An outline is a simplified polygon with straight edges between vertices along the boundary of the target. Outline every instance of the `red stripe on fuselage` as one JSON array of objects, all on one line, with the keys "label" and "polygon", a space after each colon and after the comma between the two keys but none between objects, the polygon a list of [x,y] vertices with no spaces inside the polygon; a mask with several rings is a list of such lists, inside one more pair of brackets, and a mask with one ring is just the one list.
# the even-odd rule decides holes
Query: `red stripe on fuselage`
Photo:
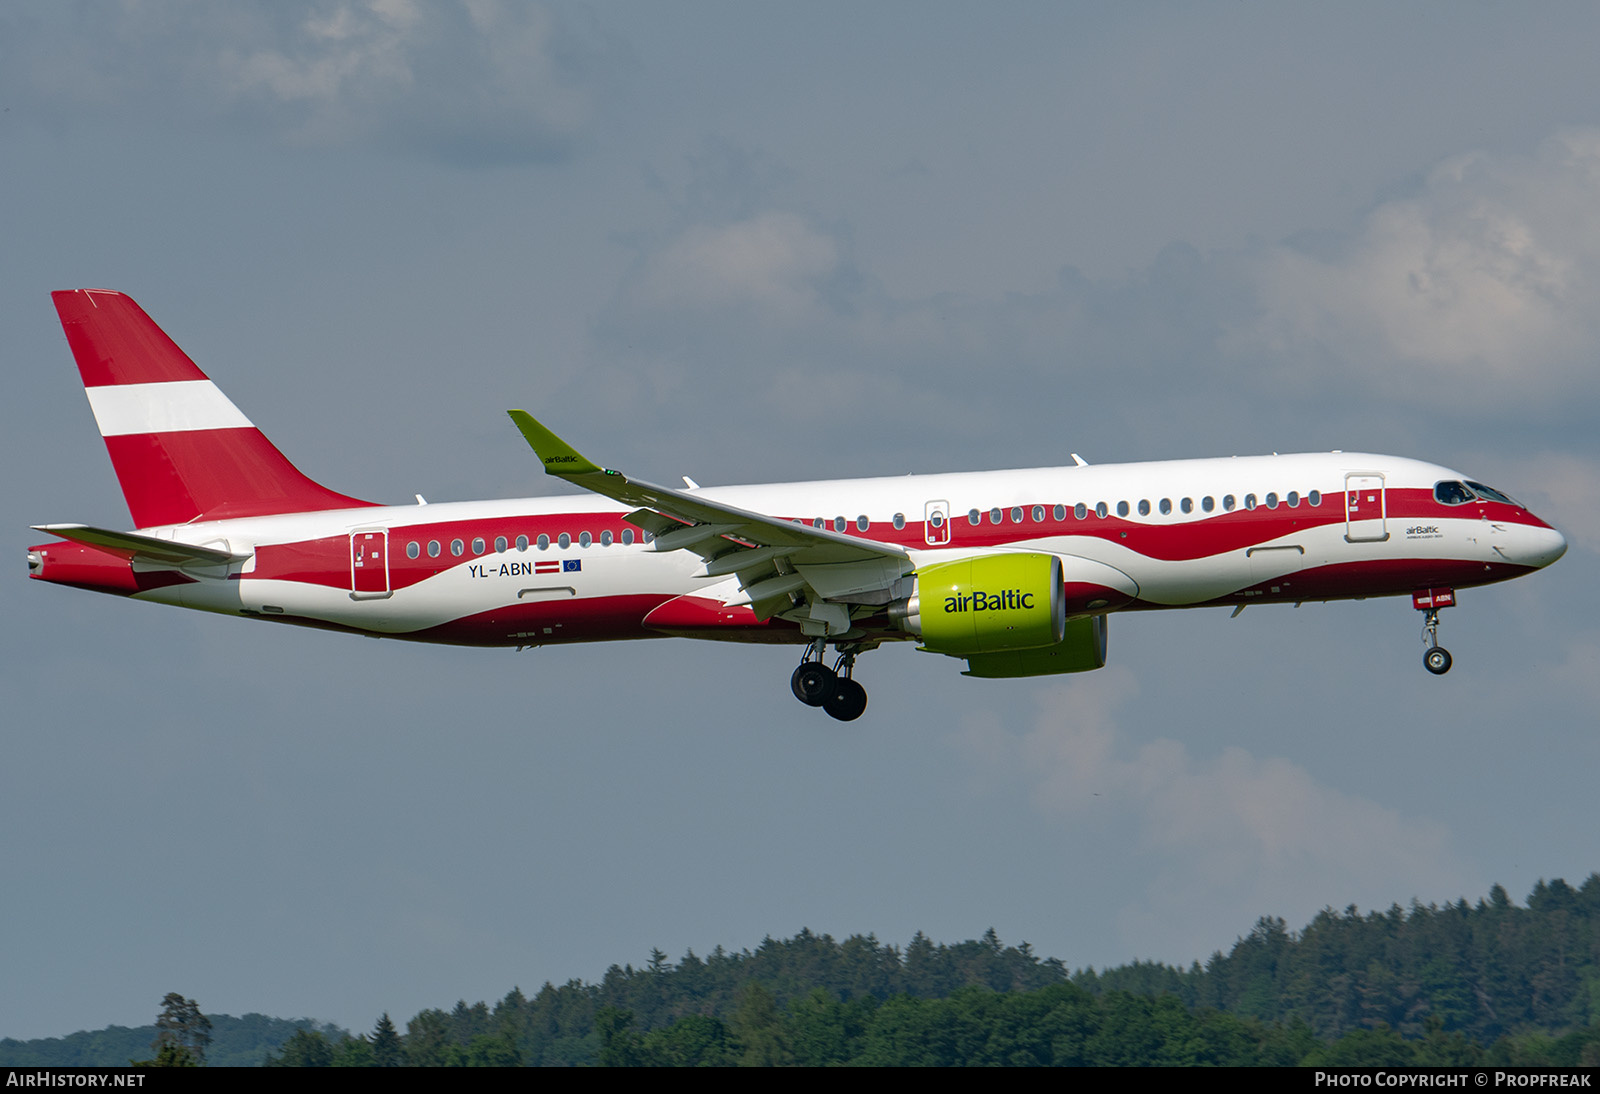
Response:
[{"label": "red stripe on fuselage", "polygon": [[[580,512],[474,519],[390,527],[389,572],[391,589],[400,590],[470,562],[489,566],[568,559],[603,560],[613,551],[638,551],[619,544],[623,530],[637,530],[616,512]],[[961,523],[949,549],[999,548],[1049,537],[1070,536],[1103,539],[1153,559],[1171,562],[1191,561],[1259,545],[1319,527],[1344,524],[1343,507],[1325,500],[1322,506],[1256,508],[1161,525],[1115,517],[1055,520],[1036,523],[970,526]],[[347,534],[296,543],[262,545],[257,551],[255,568],[245,578],[298,581],[334,588],[348,588],[351,577]],[[1400,527],[1419,519],[1475,519],[1481,514],[1494,521],[1549,527],[1526,511],[1499,503],[1463,506],[1440,506],[1427,490],[1391,490],[1390,522]],[[859,534],[862,538],[914,548],[925,548],[920,523],[897,531],[886,524]],[[1125,598],[1113,590],[1086,590],[1085,600],[1108,595],[1115,604]],[[577,537],[587,530],[595,540],[589,548],[579,547]],[[573,545],[563,550],[555,544],[562,533],[570,535]],[[599,536],[608,530],[618,542],[601,547]],[[548,536],[552,546],[542,551],[535,545],[540,534]],[[494,550],[494,541],[503,535],[509,543],[504,553]],[[519,551],[514,545],[518,536],[527,536],[529,548]],[[428,543],[439,543],[439,556],[429,557]],[[462,555],[451,552],[455,540],[462,541]],[[418,558],[409,558],[408,547],[417,544]],[[475,553],[473,543],[481,538],[485,550]],[[1381,595],[1374,592],[1360,591],[1341,595]]]},{"label": "red stripe on fuselage", "polygon": [[1204,602],[1189,605],[1152,603],[1136,600],[1128,609],[1144,610],[1332,600],[1408,595],[1417,589],[1433,586],[1470,587],[1496,583],[1533,572],[1534,567],[1456,559],[1376,559],[1332,564],[1295,571]]},{"label": "red stripe on fuselage", "polygon": [[448,644],[483,646],[531,645],[667,637],[644,627],[641,621],[657,606],[673,598],[673,594],[634,594],[609,597],[511,604],[460,618],[434,627],[389,637]]}]

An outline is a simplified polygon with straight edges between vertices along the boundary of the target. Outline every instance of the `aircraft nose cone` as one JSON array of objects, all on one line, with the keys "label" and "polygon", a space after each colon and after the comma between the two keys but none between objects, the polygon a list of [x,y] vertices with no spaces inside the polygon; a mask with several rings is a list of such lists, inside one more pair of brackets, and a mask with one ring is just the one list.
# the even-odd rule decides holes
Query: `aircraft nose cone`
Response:
[{"label": "aircraft nose cone", "polygon": [[1553,528],[1541,528],[1535,530],[1535,535],[1529,547],[1530,564],[1537,567],[1545,567],[1559,559],[1567,551],[1567,541],[1561,533]]},{"label": "aircraft nose cone", "polygon": [[1567,542],[1564,536],[1558,531],[1551,529],[1552,542],[1548,556],[1543,565],[1552,563],[1564,555],[1567,549]]}]

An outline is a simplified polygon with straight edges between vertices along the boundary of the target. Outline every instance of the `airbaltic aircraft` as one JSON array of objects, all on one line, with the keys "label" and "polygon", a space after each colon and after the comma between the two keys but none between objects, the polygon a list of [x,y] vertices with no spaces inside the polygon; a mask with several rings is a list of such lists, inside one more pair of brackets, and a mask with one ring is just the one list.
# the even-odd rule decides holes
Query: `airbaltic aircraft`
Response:
[{"label": "airbaltic aircraft", "polygon": [[1548,565],[1565,553],[1565,538],[1506,494],[1439,465],[1388,456],[1342,452],[1107,465],[1050,468],[714,488],[657,486],[594,464],[522,410],[509,413],[547,471],[599,495],[583,506],[566,497],[385,507],[336,493],[304,477],[128,296],[101,289],[52,294],[137,531],[72,524],[35,526],[61,539],[28,550],[32,579],[215,612],[415,641],[506,647],[667,636],[803,646],[791,686],[798,699],[844,721],[861,716],[868,698],[852,674],[857,655],[888,641],[917,641],[922,649],[965,660],[972,677],[1017,677],[1093,670],[1105,664],[1108,614],[1128,610],[1262,604],[1405,595],[1424,613],[1425,668],[1443,675],[1452,661],[1437,639],[1438,610],[1455,602],[1455,589],[1502,581]]}]

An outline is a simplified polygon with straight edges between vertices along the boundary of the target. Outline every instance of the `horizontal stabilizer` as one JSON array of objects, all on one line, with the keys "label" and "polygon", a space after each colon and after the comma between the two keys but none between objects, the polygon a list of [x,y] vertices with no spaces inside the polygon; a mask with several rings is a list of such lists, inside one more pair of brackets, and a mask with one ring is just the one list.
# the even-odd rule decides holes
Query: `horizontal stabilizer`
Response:
[{"label": "horizontal stabilizer", "polygon": [[35,530],[55,535],[63,539],[83,544],[129,560],[137,558],[169,565],[181,565],[195,563],[219,565],[242,560],[250,557],[214,548],[196,546],[138,534],[97,528],[80,524],[33,525]]}]

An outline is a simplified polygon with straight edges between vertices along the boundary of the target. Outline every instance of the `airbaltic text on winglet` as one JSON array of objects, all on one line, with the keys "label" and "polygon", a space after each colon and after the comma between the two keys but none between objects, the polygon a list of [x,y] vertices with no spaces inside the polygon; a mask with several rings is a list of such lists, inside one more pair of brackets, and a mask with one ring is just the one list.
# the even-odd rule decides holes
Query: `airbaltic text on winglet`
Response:
[{"label": "airbaltic text on winglet", "polygon": [[547,465],[555,463],[575,463],[580,462],[579,457],[572,455],[557,455],[544,458],[543,463]]}]

